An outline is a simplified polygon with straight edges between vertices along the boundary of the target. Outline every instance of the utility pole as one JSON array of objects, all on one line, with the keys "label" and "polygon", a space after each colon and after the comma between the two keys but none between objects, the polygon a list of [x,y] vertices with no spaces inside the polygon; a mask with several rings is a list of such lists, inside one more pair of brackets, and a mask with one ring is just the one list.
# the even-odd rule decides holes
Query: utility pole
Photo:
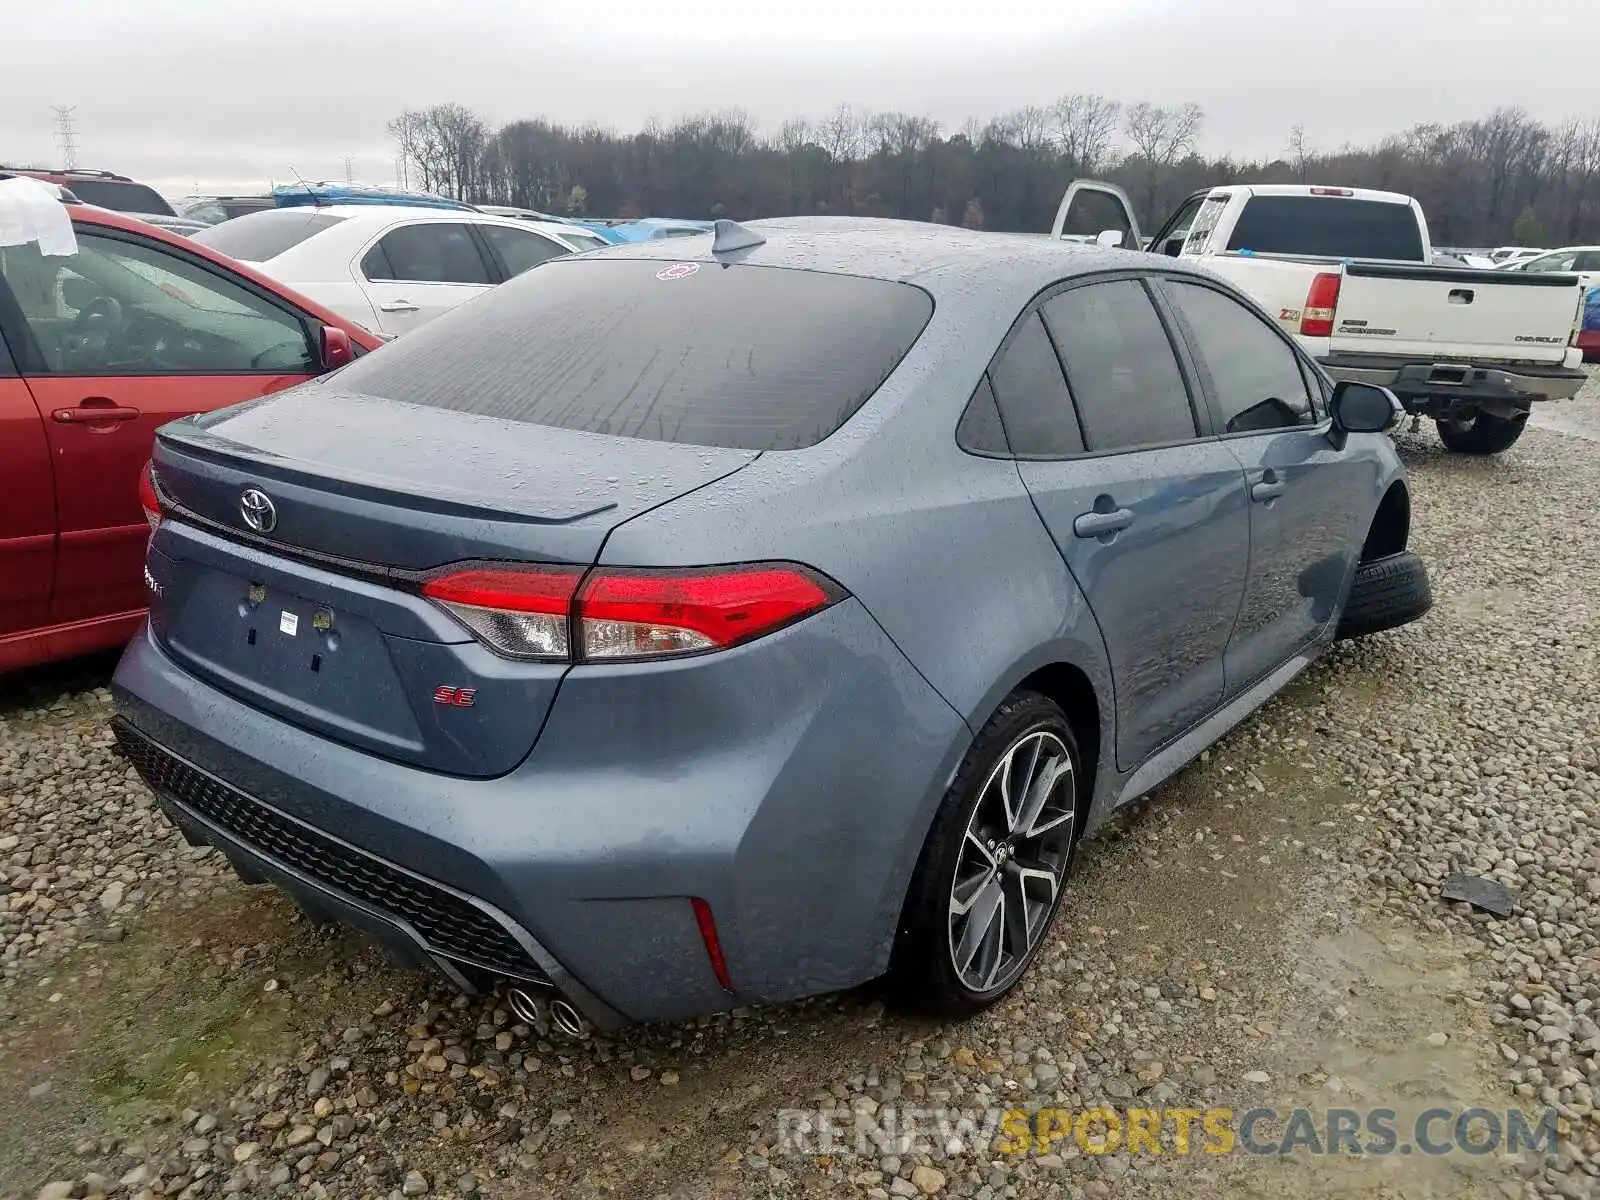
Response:
[{"label": "utility pole", "polygon": [[52,106],[55,117],[57,143],[63,165],[67,170],[78,167],[75,121],[75,106]]},{"label": "utility pole", "polygon": [[347,155],[343,159],[345,171],[345,181],[348,186],[354,184],[353,173],[353,156]]}]

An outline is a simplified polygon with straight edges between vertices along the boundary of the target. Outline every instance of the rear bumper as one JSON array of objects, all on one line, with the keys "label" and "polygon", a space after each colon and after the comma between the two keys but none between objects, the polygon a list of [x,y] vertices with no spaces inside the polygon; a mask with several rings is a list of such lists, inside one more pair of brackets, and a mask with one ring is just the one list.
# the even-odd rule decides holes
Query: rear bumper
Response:
[{"label": "rear bumper", "polygon": [[1335,380],[1376,384],[1392,389],[1409,411],[1444,417],[1466,408],[1507,416],[1526,411],[1534,401],[1566,399],[1576,394],[1588,378],[1581,368],[1565,366],[1499,366],[1449,361],[1431,362],[1402,357],[1332,353],[1318,360]]},{"label": "rear bumper", "polygon": [[[568,675],[533,752],[512,773],[488,780],[433,774],[332,742],[244,704],[186,673],[144,631],[127,649],[113,684],[124,740],[141,740],[183,768],[173,777],[145,768],[168,814],[191,834],[221,847],[245,873],[281,883],[311,910],[373,931],[405,960],[435,967],[463,986],[477,973],[547,979],[597,1024],[686,1017],[750,1002],[778,1001],[853,986],[881,973],[887,963],[904,891],[934,809],[970,738],[963,722],[907,662],[856,601],[848,600],[762,641],[699,660],[586,668]],[[467,945],[420,927],[416,897],[390,904],[370,886],[374,872],[389,887],[396,872],[447,909],[463,902],[493,922],[534,969]],[[724,991],[711,970],[689,898],[710,904],[735,991]]]},{"label": "rear bumper", "polygon": [[[337,921],[370,933],[401,965],[433,968],[465,992],[477,992],[484,978],[506,978],[563,992],[600,1029],[616,1029],[627,1020],[591,994],[516,922],[486,903],[398,867],[272,809],[161,747],[120,717],[113,722],[119,748],[154,791],[161,809],[190,843],[220,849],[246,883],[273,883],[288,891],[313,919]],[[407,914],[406,895],[432,902],[433,912]]]}]

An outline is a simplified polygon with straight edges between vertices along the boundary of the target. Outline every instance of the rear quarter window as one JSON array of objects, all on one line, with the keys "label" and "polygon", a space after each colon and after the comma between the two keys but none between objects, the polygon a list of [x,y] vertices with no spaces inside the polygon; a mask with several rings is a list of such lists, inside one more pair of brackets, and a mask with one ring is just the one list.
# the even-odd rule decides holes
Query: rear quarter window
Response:
[{"label": "rear quarter window", "polygon": [[283,254],[316,234],[341,222],[343,217],[304,208],[289,208],[258,211],[231,219],[194,234],[192,239],[241,261],[264,262]]},{"label": "rear quarter window", "polygon": [[812,446],[836,430],[870,398],[920,336],[933,312],[933,300],[920,288],[892,281],[774,267],[579,257],[553,260],[408,334],[338,373],[338,387],[403,402],[545,426],[641,439],[759,450],[788,450]]}]

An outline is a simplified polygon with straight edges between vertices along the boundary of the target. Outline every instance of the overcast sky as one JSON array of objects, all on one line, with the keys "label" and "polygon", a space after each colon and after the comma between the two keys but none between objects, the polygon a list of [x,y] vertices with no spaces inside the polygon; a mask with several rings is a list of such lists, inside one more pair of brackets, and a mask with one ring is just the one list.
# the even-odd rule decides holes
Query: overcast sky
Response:
[{"label": "overcast sky", "polygon": [[861,110],[900,109],[932,116],[947,127],[1076,91],[1162,103],[1199,102],[1205,110],[1204,150],[1246,156],[1280,154],[1296,122],[1317,148],[1369,141],[1421,121],[1455,121],[1514,104],[1548,120],[1600,113],[1591,67],[1600,57],[1600,22],[1577,0],[1501,5],[1482,0],[1347,0],[1335,5],[1274,0],[1013,0],[999,5],[969,0],[811,0],[747,5],[738,16],[713,17],[714,7],[625,0],[553,6],[533,0],[238,0],[0,0],[6,9],[0,89],[0,162],[56,162],[53,105],[74,105],[79,161],[144,179],[172,195],[221,188],[261,188],[270,179],[343,177],[346,154],[364,182],[393,182],[393,152],[384,124],[402,108],[459,100],[495,123],[531,116],[631,130],[646,120],[729,106],[743,107],[769,132],[790,115],[820,116],[845,101]]}]

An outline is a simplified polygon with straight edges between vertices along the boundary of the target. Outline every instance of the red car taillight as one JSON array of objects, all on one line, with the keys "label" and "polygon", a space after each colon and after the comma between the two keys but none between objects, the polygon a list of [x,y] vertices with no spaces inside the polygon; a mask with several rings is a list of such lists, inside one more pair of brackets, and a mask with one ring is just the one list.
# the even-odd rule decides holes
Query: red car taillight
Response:
[{"label": "red car taillight", "polygon": [[1304,303],[1299,331],[1302,336],[1313,337],[1331,337],[1333,329],[1334,318],[1341,287],[1342,275],[1335,273],[1320,273],[1314,277]]},{"label": "red car taillight", "polygon": [[592,571],[566,567],[472,567],[441,574],[424,583],[421,593],[446,608],[489,648],[507,657],[549,661],[611,661],[655,658],[719,650],[768,634],[830,605],[843,596],[835,584],[809,569],[793,564],[771,563],[673,570],[599,568]]},{"label": "red car taillight", "polygon": [[139,476],[138,489],[141,507],[153,537],[161,521],[162,514],[159,496],[156,490],[152,464],[147,461]]}]

